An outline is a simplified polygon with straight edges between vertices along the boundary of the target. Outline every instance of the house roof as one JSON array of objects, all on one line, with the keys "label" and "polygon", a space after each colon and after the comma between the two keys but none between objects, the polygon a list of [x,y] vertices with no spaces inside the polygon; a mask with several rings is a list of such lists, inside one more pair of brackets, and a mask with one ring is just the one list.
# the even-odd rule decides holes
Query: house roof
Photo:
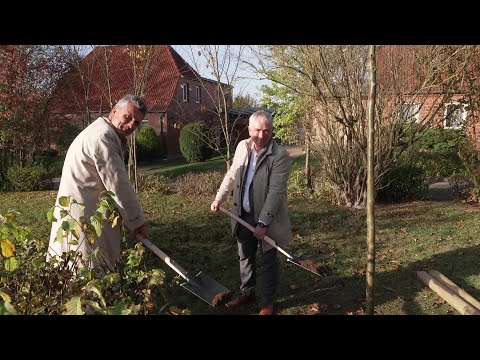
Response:
[{"label": "house roof", "polygon": [[246,108],[234,108],[230,109],[228,113],[233,116],[248,116],[252,115],[255,111],[263,110],[273,115],[274,111],[273,109],[263,108],[248,107]]},{"label": "house roof", "polygon": [[[114,105],[125,93],[136,93],[134,83],[134,58],[144,59],[137,62],[137,74],[141,74],[149,61],[145,59],[151,59],[150,74],[142,93],[150,112],[165,112],[175,95],[178,78],[195,79],[199,76],[170,45],[141,46],[134,46],[122,45],[120,46],[98,46],[83,59],[82,66],[84,77],[83,83],[78,71],[72,69],[60,82],[49,105],[50,112],[69,113],[85,112],[87,106],[93,112],[107,112],[111,110],[110,97]],[[108,78],[105,74],[109,74]]]}]

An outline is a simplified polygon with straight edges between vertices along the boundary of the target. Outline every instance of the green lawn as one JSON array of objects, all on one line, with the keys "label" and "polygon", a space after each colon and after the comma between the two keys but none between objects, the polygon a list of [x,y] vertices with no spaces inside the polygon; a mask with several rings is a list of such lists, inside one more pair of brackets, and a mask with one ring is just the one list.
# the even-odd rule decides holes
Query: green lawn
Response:
[{"label": "green lawn", "polygon": [[160,160],[146,164],[142,164],[138,165],[138,169],[139,173],[150,175],[154,174],[158,175],[162,175],[169,178],[175,178],[190,172],[201,172],[217,170],[224,171],[226,170],[226,164],[224,158],[221,156],[217,156],[202,162],[190,164],[183,159],[184,158],[167,160]]},{"label": "green lawn", "polygon": [[[201,172],[218,170],[219,171],[226,171],[226,164],[224,158],[221,156],[215,156],[203,162],[188,164],[183,158],[173,159],[164,159],[152,161],[150,162],[140,163],[137,167],[139,173],[150,175],[155,174],[164,176],[172,179],[190,172]],[[61,177],[61,172],[64,160],[64,156],[57,156],[53,162],[58,173],[57,175]]]},{"label": "green lawn", "polygon": [[[418,270],[438,270],[476,298],[480,300],[480,269],[478,260],[480,256],[478,229],[479,223],[479,207],[453,202],[416,202],[376,207],[376,285],[375,310],[377,314],[459,314],[415,277]],[[290,198],[289,206],[295,239],[285,250],[293,255],[302,254],[314,260],[324,262],[332,268],[333,275],[321,278],[287,262],[285,256],[279,254],[282,271],[276,309],[278,314],[361,314],[365,295],[366,219],[365,211],[349,209],[328,205],[314,199]],[[238,289],[239,281],[236,245],[230,238],[230,221],[224,213],[213,214],[208,210],[212,197],[183,197],[176,195],[143,194],[140,198],[150,226],[151,240],[192,274],[202,271],[234,292]],[[12,209],[20,210],[19,223],[31,227],[34,237],[48,239],[50,229],[45,214],[54,203],[56,191],[46,192],[0,193],[0,214]],[[217,157],[201,163],[187,164],[182,160],[170,160],[139,166],[140,172],[151,174],[156,173],[173,178],[188,172],[226,169],[222,157]],[[224,308],[212,308],[181,287],[170,282],[164,290],[165,298],[158,299],[158,307],[168,304],[191,310],[193,314],[229,314]],[[169,277],[181,280],[176,273],[152,253],[148,252],[147,265],[163,268]],[[253,304],[237,314],[256,314],[259,308]],[[304,155],[294,160],[293,168],[304,167]]]},{"label": "green lawn", "polygon": [[[459,314],[430,289],[423,286],[416,276],[418,270],[438,270],[477,299],[480,299],[480,266],[479,206],[452,202],[416,202],[376,207],[376,285],[375,310],[377,314]],[[286,249],[292,255],[303,254],[309,258],[327,263],[334,273],[326,277],[318,277],[303,269],[287,263],[285,256],[279,254],[281,273],[279,292],[275,306],[278,314],[361,314],[365,295],[366,227],[366,215],[364,210],[347,209],[324,204],[314,199],[291,198],[289,208],[295,239]],[[208,209],[213,196],[199,197],[189,196],[148,194],[140,196],[148,221],[152,241],[194,276],[200,270],[234,292],[238,291],[239,279],[236,246],[230,238],[230,220],[223,213],[213,214]],[[48,238],[49,230],[45,215],[54,202],[56,192],[0,193],[0,214],[11,208],[20,211],[19,223],[32,227],[33,236]],[[160,308],[165,303],[188,309],[194,314],[227,314],[227,309],[211,307],[178,285],[170,283],[163,291],[165,296],[157,299]],[[163,268],[171,279],[177,274],[152,253],[148,251],[147,265]],[[235,314],[258,314],[258,306],[252,305]]]}]

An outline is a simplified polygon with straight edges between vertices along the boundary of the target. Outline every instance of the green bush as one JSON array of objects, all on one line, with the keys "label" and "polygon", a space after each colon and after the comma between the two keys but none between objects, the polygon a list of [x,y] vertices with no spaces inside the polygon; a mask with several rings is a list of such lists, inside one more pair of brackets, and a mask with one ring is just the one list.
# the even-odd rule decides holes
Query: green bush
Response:
[{"label": "green bush", "polygon": [[298,168],[292,170],[289,177],[288,184],[288,196],[298,196],[302,197],[311,195],[311,190],[307,188],[306,183],[306,177],[305,172],[303,168]]},{"label": "green bush", "polygon": [[65,154],[71,144],[76,137],[82,130],[78,126],[68,123],[66,123],[53,137],[53,141],[57,146],[60,153]]},{"label": "green bush", "polygon": [[402,163],[393,168],[382,178],[381,187],[377,192],[377,200],[380,202],[398,202],[424,198],[428,190],[428,186],[426,183],[426,174],[424,169],[416,164]]},{"label": "green bush", "polygon": [[59,152],[54,150],[47,149],[34,153],[32,157],[28,159],[26,159],[23,165],[27,165],[29,166],[34,165],[38,165],[42,166],[47,170],[47,174],[49,178],[53,178],[53,177],[61,175],[63,166],[63,161],[58,161],[63,159],[63,157],[57,156]]},{"label": "green bush", "polygon": [[424,134],[418,140],[415,144],[414,147],[422,149],[431,149],[435,151],[448,151],[457,150],[461,144],[463,144],[466,140],[464,131],[459,129],[435,129],[431,128],[426,130]]},{"label": "green bush", "polygon": [[428,129],[414,144],[413,149],[406,155],[410,158],[410,162],[416,163],[418,167],[423,167],[427,177],[445,177],[462,172],[463,168],[462,162],[459,155],[460,148],[465,141],[465,134],[462,130],[452,129]]},{"label": "green bush", "polygon": [[204,123],[195,122],[184,126],[181,130],[179,139],[181,152],[185,159],[188,163],[203,162],[212,157],[213,149],[208,146],[207,142],[209,138],[209,129]]},{"label": "green bush", "polygon": [[412,156],[412,160],[416,162],[417,165],[424,168],[427,177],[445,177],[452,176],[453,174],[461,172],[463,168],[462,163],[457,153],[452,151],[446,152],[433,152],[430,151],[426,152],[420,152]]},{"label": "green bush", "polygon": [[137,150],[137,157],[138,161],[141,161],[155,159],[161,159],[164,155],[164,151],[161,137],[157,136],[153,128],[145,125],[138,131],[136,140]]},{"label": "green bush", "polygon": [[[73,250],[51,258],[49,262],[45,261],[48,239],[42,241],[33,236],[30,228],[19,226],[16,222],[18,212],[11,210],[4,215],[0,214],[0,233],[5,235],[5,239],[1,238],[0,267],[0,315],[9,314],[29,315],[92,314],[104,315],[149,314],[160,314],[165,305],[162,287],[166,286],[164,270],[158,269],[146,270],[145,257],[148,253],[141,243],[132,244],[124,235],[122,242],[121,261],[114,272],[108,271],[101,272],[96,268],[90,270],[79,265],[84,259]],[[112,221],[111,217],[107,218],[107,211],[115,204],[111,197],[99,198],[99,206],[95,214],[82,220],[82,226],[91,226],[96,234],[100,234],[103,226],[111,226]],[[68,209],[75,200],[65,196],[62,219],[53,219],[53,207],[47,215],[48,221],[62,221],[62,235],[70,239],[70,245],[75,242],[75,228],[80,225],[80,219],[73,219]]]},{"label": "green bush", "polygon": [[302,168],[294,168],[291,172],[288,182],[288,195],[294,197],[313,197],[321,199],[327,202],[334,203],[335,195],[332,189],[328,184],[328,182],[323,177],[321,171],[317,168],[311,169],[311,177],[312,189],[309,189],[306,184],[306,179],[305,170]]},{"label": "green bush", "polygon": [[9,188],[14,191],[29,191],[42,190],[48,188],[48,181],[50,177],[48,172],[46,168],[42,165],[33,165],[21,166],[17,164],[7,169],[7,179],[9,183]]},{"label": "green bush", "polygon": [[176,181],[177,193],[184,195],[215,195],[222,182],[224,175],[219,172],[215,171],[212,172],[189,173],[185,175],[178,177]]}]

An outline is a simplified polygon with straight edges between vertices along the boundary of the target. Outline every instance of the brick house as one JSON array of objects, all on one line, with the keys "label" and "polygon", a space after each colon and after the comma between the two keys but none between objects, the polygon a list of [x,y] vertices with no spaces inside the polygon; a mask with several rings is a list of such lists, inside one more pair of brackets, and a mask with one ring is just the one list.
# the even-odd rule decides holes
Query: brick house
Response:
[{"label": "brick house", "polygon": [[[126,93],[141,93],[149,109],[144,121],[148,123],[162,139],[166,156],[174,156],[179,154],[179,136],[181,127],[192,121],[203,121],[209,126],[217,120],[212,99],[218,90],[217,82],[201,77],[170,45],[143,46],[143,50],[148,48],[148,56],[137,60],[134,73],[134,61],[140,57],[135,54],[141,54],[142,46],[119,45],[121,46],[99,46],[82,59],[79,67],[70,71],[60,82],[53,95],[49,105],[49,122],[53,128],[60,128],[62,123],[73,123],[82,128],[98,117],[108,115],[113,105]],[[222,83],[223,90],[227,95],[227,109],[232,107],[233,87]],[[135,91],[143,75],[146,79],[142,91]]]},{"label": "brick house", "polygon": [[[477,114],[469,108],[469,98],[467,94],[473,90],[468,84],[472,74],[479,72],[474,69],[476,61],[470,62],[463,70],[457,81],[429,87],[424,90],[418,91],[421,86],[417,83],[418,79],[415,74],[415,69],[419,67],[415,49],[419,45],[385,45],[379,47],[377,58],[377,85],[381,86],[388,81],[386,74],[392,74],[392,66],[397,66],[396,71],[397,90],[401,93],[395,97],[400,117],[408,121],[419,123],[423,123],[428,119],[430,127],[450,129],[464,129],[473,139],[480,150],[480,125]],[[415,93],[411,89],[418,89]],[[402,100],[398,105],[398,99]],[[445,78],[449,75],[443,74]]]}]

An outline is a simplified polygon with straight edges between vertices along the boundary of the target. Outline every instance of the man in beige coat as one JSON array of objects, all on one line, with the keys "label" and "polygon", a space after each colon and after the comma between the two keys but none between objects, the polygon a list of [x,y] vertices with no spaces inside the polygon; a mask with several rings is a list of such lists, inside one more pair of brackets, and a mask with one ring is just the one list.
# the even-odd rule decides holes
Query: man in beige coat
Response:
[{"label": "man in beige coat", "polygon": [[[146,115],[147,107],[142,99],[133,95],[126,95],[119,100],[110,113],[108,117],[101,117],[94,121],[77,136],[68,149],[64,164],[54,212],[54,216],[57,220],[52,225],[47,260],[56,255],[73,250],[81,251],[82,257],[89,269],[95,267],[105,270],[114,270],[116,264],[120,258],[121,246],[121,237],[119,225],[112,228],[109,223],[103,227],[101,236],[93,245],[89,243],[85,236],[81,233],[77,244],[69,244],[69,239],[63,237],[63,241],[57,241],[57,233],[62,224],[60,209],[59,198],[63,196],[69,196],[78,202],[84,204],[84,208],[73,203],[71,207],[71,216],[78,221],[82,215],[88,219],[94,214],[102,191],[108,190],[114,193],[117,207],[124,224],[135,237],[138,233],[148,239],[148,233],[145,223],[145,218],[140,206],[137,196],[132,187],[124,163],[124,156],[126,149],[126,138],[133,133]],[[96,257],[91,255],[98,248]]]},{"label": "man in beige coat", "polygon": [[258,243],[261,243],[263,264],[262,279],[262,295],[260,315],[273,315],[273,303],[277,288],[278,280],[278,270],[277,250],[262,240],[266,234],[277,242],[279,246],[285,245],[293,240],[287,205],[287,185],[291,167],[291,160],[285,148],[277,144],[272,138],[273,121],[271,115],[267,112],[262,110],[254,113],[250,116],[248,129],[250,138],[242,141],[237,146],[232,165],[225,176],[214,200],[211,205],[211,211],[217,212],[220,205],[233,189],[233,205],[231,211],[256,228],[253,233],[232,219],[232,235],[237,238],[239,259],[240,265],[241,293],[238,298],[227,303],[227,307],[233,309],[249,303],[255,302],[256,272],[256,254]]}]

